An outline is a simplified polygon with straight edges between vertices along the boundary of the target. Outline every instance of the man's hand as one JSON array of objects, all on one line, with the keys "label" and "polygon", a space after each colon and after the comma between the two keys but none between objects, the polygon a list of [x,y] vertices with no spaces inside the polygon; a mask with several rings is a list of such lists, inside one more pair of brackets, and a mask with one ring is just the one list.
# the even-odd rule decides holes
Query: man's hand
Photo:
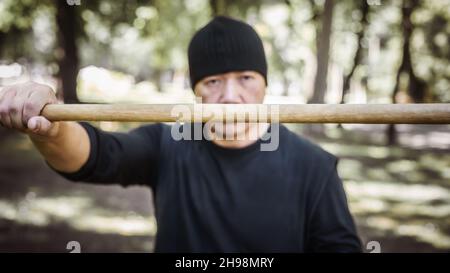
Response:
[{"label": "man's hand", "polygon": [[0,121],[1,125],[7,128],[14,129],[28,134],[33,143],[46,160],[54,169],[65,172],[74,172],[80,169],[82,165],[86,162],[90,151],[90,144],[88,135],[84,128],[79,124],[75,122],[51,122],[44,117],[40,116],[41,112],[45,105],[58,103],[54,92],[49,86],[31,82],[4,87],[0,92]]},{"label": "man's hand", "polygon": [[52,137],[57,135],[59,126],[58,122],[52,123],[40,114],[45,105],[58,103],[57,99],[54,92],[49,86],[32,82],[28,82],[26,83],[13,85],[5,87],[0,91],[0,124],[4,127],[17,130],[28,134],[32,137],[42,138],[43,137]]}]

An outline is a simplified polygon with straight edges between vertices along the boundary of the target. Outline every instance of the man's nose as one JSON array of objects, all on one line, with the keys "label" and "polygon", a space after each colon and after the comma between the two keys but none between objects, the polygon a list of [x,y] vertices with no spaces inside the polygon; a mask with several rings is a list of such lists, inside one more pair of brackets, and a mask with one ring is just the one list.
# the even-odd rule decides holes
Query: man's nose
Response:
[{"label": "man's nose", "polygon": [[239,85],[235,80],[231,79],[226,81],[220,102],[221,103],[230,103],[228,104],[236,103],[242,103],[241,97],[240,95],[241,91],[241,87]]}]

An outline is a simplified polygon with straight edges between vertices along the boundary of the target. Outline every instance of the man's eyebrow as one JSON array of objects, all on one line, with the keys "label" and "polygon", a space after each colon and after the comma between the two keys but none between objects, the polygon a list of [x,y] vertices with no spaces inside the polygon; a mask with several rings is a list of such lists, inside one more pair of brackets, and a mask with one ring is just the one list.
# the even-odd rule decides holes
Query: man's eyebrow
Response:
[{"label": "man's eyebrow", "polygon": [[221,77],[223,77],[223,75],[218,74],[216,75],[212,75],[204,78],[204,81],[206,81],[214,79]]},{"label": "man's eyebrow", "polygon": [[207,81],[216,79],[220,76],[210,76],[206,78],[205,77],[204,81]]}]

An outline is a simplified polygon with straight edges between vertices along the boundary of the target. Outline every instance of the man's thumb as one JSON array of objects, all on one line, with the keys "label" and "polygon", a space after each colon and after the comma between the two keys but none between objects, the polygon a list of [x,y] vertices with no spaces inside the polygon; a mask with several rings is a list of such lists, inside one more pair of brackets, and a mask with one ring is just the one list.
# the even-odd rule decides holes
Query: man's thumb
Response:
[{"label": "man's thumb", "polygon": [[48,134],[48,133],[52,127],[52,123],[48,120],[45,118],[41,116],[37,116],[30,118],[27,123],[27,126],[30,131],[35,134],[44,135]]}]

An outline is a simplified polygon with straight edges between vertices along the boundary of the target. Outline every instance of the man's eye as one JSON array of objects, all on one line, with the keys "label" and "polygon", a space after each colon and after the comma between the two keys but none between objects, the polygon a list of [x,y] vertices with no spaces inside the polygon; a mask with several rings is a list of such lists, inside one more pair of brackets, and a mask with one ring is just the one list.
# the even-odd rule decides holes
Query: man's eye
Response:
[{"label": "man's eye", "polygon": [[244,80],[249,80],[253,79],[253,77],[249,75],[245,75],[241,76],[241,79]]},{"label": "man's eye", "polygon": [[219,82],[219,80],[215,79],[211,79],[213,80],[209,80],[205,83],[209,86],[213,86],[218,84]]}]

